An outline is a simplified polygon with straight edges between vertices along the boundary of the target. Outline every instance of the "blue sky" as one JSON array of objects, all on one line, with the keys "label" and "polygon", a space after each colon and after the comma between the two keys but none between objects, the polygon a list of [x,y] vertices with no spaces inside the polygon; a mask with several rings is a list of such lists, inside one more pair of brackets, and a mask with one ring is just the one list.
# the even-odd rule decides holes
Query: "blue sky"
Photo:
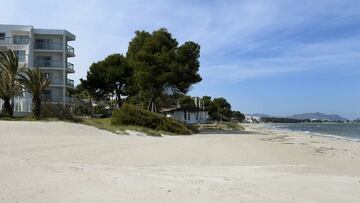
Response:
[{"label": "blue sky", "polygon": [[192,88],[190,95],[209,95],[215,97],[224,96],[230,101],[234,109],[247,113],[259,112],[274,115],[285,115],[297,113],[314,112],[334,113],[351,118],[360,117],[360,1],[356,0],[295,0],[252,0],[246,1],[218,0],[185,0],[181,1],[161,0],[101,0],[41,0],[35,1],[17,0],[2,2],[2,12],[0,12],[0,24],[20,24],[33,25],[39,28],[57,28],[66,29],[77,35],[77,41],[71,44],[75,47],[77,56],[72,61],[76,66],[76,74],[71,77],[76,80],[85,76],[87,70],[91,63],[102,59],[111,53],[125,53],[129,42],[134,35],[135,30],[152,31],[161,27],[167,28],[180,43],[191,40],[201,44],[201,74],[204,80]]}]

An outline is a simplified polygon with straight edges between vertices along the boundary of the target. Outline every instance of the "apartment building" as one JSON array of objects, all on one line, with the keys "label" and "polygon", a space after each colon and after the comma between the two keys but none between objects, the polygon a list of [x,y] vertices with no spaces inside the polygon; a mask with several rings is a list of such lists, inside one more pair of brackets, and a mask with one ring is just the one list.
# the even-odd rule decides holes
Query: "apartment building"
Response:
[{"label": "apartment building", "polygon": [[[76,39],[75,35],[65,30],[47,29],[37,29],[32,26],[16,25],[6,25],[0,24],[0,49],[8,48],[14,50],[18,55],[20,64],[25,65],[30,68],[38,67],[51,80],[51,84],[47,90],[46,90],[42,99],[45,102],[67,105],[72,103],[72,98],[68,96],[67,91],[68,88],[74,88],[74,81],[68,78],[69,75],[75,73],[74,69],[74,65],[70,62],[72,57],[75,57],[74,48],[68,44]],[[31,95],[25,92],[13,99],[13,103],[15,114],[21,114],[31,112]],[[0,107],[2,106],[2,102],[0,99]]]}]

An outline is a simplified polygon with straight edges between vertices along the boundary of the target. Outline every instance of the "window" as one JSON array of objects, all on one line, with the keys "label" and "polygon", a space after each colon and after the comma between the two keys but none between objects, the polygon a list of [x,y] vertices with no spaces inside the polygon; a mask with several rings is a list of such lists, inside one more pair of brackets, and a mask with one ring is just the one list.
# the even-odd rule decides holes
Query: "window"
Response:
[{"label": "window", "polygon": [[14,44],[28,44],[29,42],[29,36],[21,35],[14,35]]},{"label": "window", "polygon": [[51,67],[51,56],[36,56],[36,66],[41,67]]},{"label": "window", "polygon": [[60,49],[62,48],[59,44],[59,47],[54,47],[54,43],[52,43],[51,39],[36,39],[35,42],[35,49],[52,49],[57,48],[55,49]]},{"label": "window", "polygon": [[15,52],[18,58],[19,62],[26,62],[26,54],[25,50],[16,50]]},{"label": "window", "polygon": [[196,112],[196,120],[199,120],[199,112]]},{"label": "window", "polygon": [[35,48],[38,49],[45,49],[46,47],[46,41],[43,39],[36,39],[35,42]]},{"label": "window", "polygon": [[5,38],[6,34],[4,33],[0,33],[0,40],[5,40]]},{"label": "window", "polygon": [[187,120],[186,110],[185,112],[184,110],[184,120]]},{"label": "window", "polygon": [[51,94],[52,96],[52,91],[50,90],[45,90],[42,96],[43,100],[46,101],[51,101],[52,97]]},{"label": "window", "polygon": [[188,120],[191,120],[191,112],[188,112]]}]

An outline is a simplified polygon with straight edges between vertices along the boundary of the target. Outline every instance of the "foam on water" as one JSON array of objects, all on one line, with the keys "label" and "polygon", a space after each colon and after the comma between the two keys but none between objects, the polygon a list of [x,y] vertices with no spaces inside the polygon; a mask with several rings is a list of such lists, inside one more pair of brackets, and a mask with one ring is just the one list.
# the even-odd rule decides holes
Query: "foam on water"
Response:
[{"label": "foam on water", "polygon": [[294,131],[296,131],[319,136],[324,136],[339,139],[343,139],[360,142],[360,124],[341,124],[343,123],[335,124],[315,124],[301,123],[298,123],[294,124],[268,124],[264,126],[266,127],[276,129]]}]

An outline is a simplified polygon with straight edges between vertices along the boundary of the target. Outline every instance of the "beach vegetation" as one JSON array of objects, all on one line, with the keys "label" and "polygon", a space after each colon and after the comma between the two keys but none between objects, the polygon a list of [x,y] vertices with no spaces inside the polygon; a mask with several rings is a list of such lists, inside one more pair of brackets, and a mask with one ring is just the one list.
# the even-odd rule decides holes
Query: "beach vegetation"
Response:
[{"label": "beach vegetation", "polygon": [[221,122],[217,122],[205,124],[197,124],[198,127],[200,131],[205,132],[223,132],[225,133],[230,131],[233,132],[237,132],[244,131],[245,129],[243,126],[238,123],[234,122],[227,122],[223,121]]},{"label": "beach vegetation", "polygon": [[194,133],[195,128],[191,128],[186,125],[175,120],[167,117],[161,114],[155,113],[147,110],[141,109],[135,106],[127,104],[124,104],[122,108],[113,112],[111,119],[111,125],[133,125],[140,126],[152,129],[159,131],[163,131],[172,133],[177,134],[188,135]]},{"label": "beach vegetation", "polygon": [[5,49],[0,51],[0,97],[4,102],[2,108],[1,106],[1,111],[3,115],[13,117],[13,107],[11,103],[12,98],[17,95],[21,92],[21,85],[17,78],[22,71],[23,71],[24,67],[20,67],[17,55],[15,51],[9,49]]},{"label": "beach vegetation", "polygon": [[276,117],[262,117],[261,120],[262,122],[269,123],[299,123],[310,122],[310,119],[296,119],[292,118]]},{"label": "beach vegetation", "polygon": [[149,136],[154,136],[158,137],[163,135],[161,134],[169,134],[169,132],[164,132],[140,126],[130,125],[115,125],[111,124],[111,118],[87,118],[89,119],[84,119],[80,122],[83,124],[93,126],[100,129],[109,131],[116,134],[127,135],[129,134],[129,131],[134,131],[142,133]]},{"label": "beach vegetation", "polygon": [[190,96],[186,95],[181,95],[178,99],[179,105],[182,107],[196,107],[194,99]]},{"label": "beach vegetation", "polygon": [[87,74],[86,79],[81,79],[82,88],[86,89],[88,94],[98,100],[109,100],[110,97],[115,96],[117,107],[121,107],[122,103],[121,96],[127,95],[128,88],[133,71],[127,60],[123,55],[119,54],[113,54],[98,62],[92,64]]},{"label": "beach vegetation", "polygon": [[200,82],[202,80],[198,72],[199,68],[200,46],[196,43],[190,41],[180,45],[164,27],[151,33],[143,31],[137,31],[134,38],[130,41],[128,50],[126,56],[134,70],[132,88],[133,94],[130,96],[137,96],[144,105],[147,110],[154,112],[158,110],[157,105],[158,101],[162,94],[170,95],[178,93],[182,93],[185,94],[193,84]]},{"label": "beach vegetation", "polygon": [[239,111],[232,111],[232,120],[237,122],[241,122],[245,120],[245,115]]},{"label": "beach vegetation", "polygon": [[42,72],[37,68],[33,69],[28,69],[28,68],[22,72],[24,73],[19,75],[19,80],[24,89],[32,94],[32,112],[35,118],[39,120],[41,113],[41,96],[44,92],[46,88],[50,85],[50,80],[46,77],[44,73]]},{"label": "beach vegetation", "polygon": [[203,96],[202,99],[204,103],[205,110],[207,110],[211,121],[231,121],[240,122],[244,120],[245,119],[245,115],[239,111],[233,111],[230,103],[223,97],[215,98],[213,99],[209,96]]},{"label": "beach vegetation", "polygon": [[56,104],[46,103],[43,105],[41,105],[41,111],[40,118],[43,120],[51,119],[55,120],[66,121],[75,122],[79,122],[82,120],[74,115],[71,107],[69,106],[65,106],[61,104]]}]

